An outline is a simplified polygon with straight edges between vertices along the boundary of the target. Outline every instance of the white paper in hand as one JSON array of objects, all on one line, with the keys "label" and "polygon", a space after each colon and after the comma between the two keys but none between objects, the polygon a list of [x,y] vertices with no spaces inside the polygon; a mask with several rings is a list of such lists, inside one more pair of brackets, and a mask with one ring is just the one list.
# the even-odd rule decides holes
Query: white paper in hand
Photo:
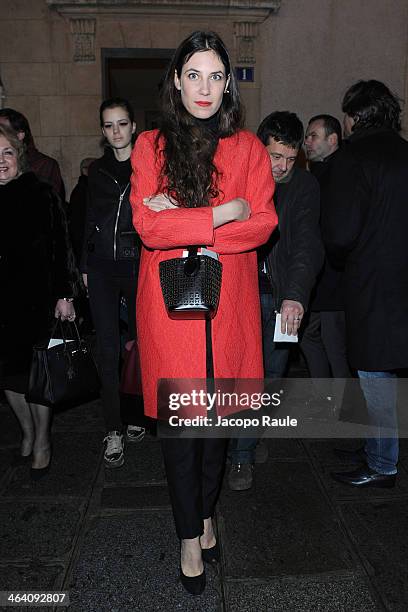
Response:
[{"label": "white paper in hand", "polygon": [[298,338],[297,334],[295,335],[289,335],[286,333],[283,334],[281,331],[281,314],[277,312],[276,317],[276,321],[274,335],[274,342],[289,342],[296,343],[298,342]]}]

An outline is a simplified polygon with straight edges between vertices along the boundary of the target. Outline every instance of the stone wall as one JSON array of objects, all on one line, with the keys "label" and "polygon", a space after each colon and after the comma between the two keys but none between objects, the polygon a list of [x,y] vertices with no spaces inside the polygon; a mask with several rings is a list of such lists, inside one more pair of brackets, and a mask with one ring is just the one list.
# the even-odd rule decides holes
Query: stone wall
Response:
[{"label": "stone wall", "polygon": [[[195,14],[177,8],[173,13],[120,11],[119,0],[114,11],[108,12],[91,7],[98,4],[97,0],[70,0],[76,11],[86,4],[91,23],[84,26],[73,21],[75,14],[61,13],[48,5],[46,0],[0,0],[0,73],[6,94],[3,104],[21,110],[29,119],[38,148],[59,159],[69,195],[79,173],[79,162],[83,157],[100,155],[98,109],[102,95],[101,48],[174,48],[182,38],[195,29],[216,29],[231,49],[235,64],[246,50],[239,49],[240,37],[255,64],[255,83],[242,85],[242,90],[247,109],[247,125],[254,130],[263,116],[275,109],[294,109],[304,120],[318,112],[329,112],[340,117],[340,99],[346,87],[358,78],[378,78],[387,82],[399,95],[404,96],[407,86],[407,40],[408,6],[406,0],[277,0],[280,10],[260,23],[264,17],[253,18],[251,25],[236,27],[237,17],[232,12],[218,15],[208,5],[240,5],[236,2],[195,1],[195,7],[208,7]],[[272,6],[274,0],[241,2],[248,7]],[[96,34],[89,34],[93,27]]]},{"label": "stone wall", "polygon": [[[262,77],[261,110],[262,116],[276,109],[289,109],[299,113],[303,121],[315,114],[326,112],[342,118],[341,100],[346,89],[357,80],[374,78],[386,82],[400,97],[405,98],[406,83],[408,79],[407,64],[408,40],[408,3],[403,0],[284,0],[277,17],[268,19],[261,28]],[[408,127],[405,117],[406,133]]]}]

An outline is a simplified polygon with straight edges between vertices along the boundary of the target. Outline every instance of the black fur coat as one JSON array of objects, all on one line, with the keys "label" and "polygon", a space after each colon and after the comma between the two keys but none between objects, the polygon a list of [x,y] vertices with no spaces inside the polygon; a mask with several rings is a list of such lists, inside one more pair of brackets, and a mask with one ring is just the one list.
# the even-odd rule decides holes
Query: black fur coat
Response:
[{"label": "black fur coat", "polygon": [[0,279],[2,296],[0,303],[0,386],[6,389],[5,376],[17,374],[27,374],[31,359],[33,344],[46,336],[53,319],[53,312],[58,298],[73,296],[75,272],[64,211],[58,198],[47,184],[40,182],[33,173],[28,172],[0,187]]}]

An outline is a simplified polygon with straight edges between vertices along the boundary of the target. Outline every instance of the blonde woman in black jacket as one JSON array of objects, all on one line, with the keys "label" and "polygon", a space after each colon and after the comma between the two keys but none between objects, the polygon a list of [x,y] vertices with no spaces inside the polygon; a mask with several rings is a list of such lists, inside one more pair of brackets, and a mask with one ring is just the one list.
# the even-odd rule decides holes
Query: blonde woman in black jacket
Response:
[{"label": "blonde woman in black jacket", "polygon": [[[100,108],[100,124],[107,145],[103,156],[92,164],[89,170],[88,187],[89,196],[84,246],[81,268],[85,285],[88,289],[92,315],[96,332],[98,351],[98,362],[101,379],[101,398],[106,428],[104,460],[107,468],[116,468],[122,466],[124,462],[122,425],[120,413],[119,380],[120,335],[119,324],[119,307],[122,296],[126,301],[128,316],[129,339],[135,338],[135,305],[138,263],[137,235],[133,226],[129,201],[131,168],[130,157],[136,127],[132,109],[128,101],[118,98],[104,100]],[[128,426],[128,438],[136,438],[143,433],[142,429]]]}]

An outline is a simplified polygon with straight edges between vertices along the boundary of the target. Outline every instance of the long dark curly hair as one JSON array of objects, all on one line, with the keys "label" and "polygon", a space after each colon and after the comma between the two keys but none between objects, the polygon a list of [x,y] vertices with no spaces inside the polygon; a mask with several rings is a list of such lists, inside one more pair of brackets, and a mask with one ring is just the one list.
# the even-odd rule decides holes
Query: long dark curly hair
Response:
[{"label": "long dark curly hair", "polygon": [[[159,191],[164,192],[175,198],[181,207],[198,207],[209,206],[212,198],[218,197],[219,191],[217,185],[219,176],[213,160],[219,139],[232,135],[242,127],[244,115],[236,80],[227,49],[218,35],[214,32],[196,31],[183,41],[176,51],[166,73],[161,90],[161,117],[160,128],[156,142],[157,150],[160,136],[164,136],[164,162],[159,183]],[[174,79],[175,73],[181,78],[182,67],[195,53],[213,50],[224,64],[226,75],[229,79],[228,92],[224,94],[220,108],[217,112],[216,121],[196,119],[187,111],[182,102],[180,92],[175,86]],[[216,129],[208,129],[208,122],[216,123]]]}]

